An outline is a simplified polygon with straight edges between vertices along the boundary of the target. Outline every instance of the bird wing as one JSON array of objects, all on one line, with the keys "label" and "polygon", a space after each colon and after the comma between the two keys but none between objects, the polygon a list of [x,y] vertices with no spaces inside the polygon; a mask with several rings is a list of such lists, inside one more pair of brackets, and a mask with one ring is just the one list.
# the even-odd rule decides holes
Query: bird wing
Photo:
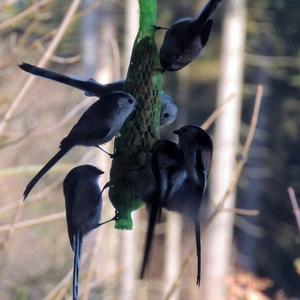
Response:
[{"label": "bird wing", "polygon": [[95,111],[88,109],[82,116],[74,126],[71,130],[69,134],[66,138],[62,140],[61,145],[62,148],[68,145],[87,145],[85,146],[94,145],[98,145],[105,143],[110,135],[111,131],[111,127],[103,122],[102,123],[101,116],[99,116],[99,121],[97,122],[95,116]]},{"label": "bird wing", "polygon": [[72,213],[72,219],[75,226],[79,228],[82,233],[86,233],[94,228],[96,224],[98,224],[102,204],[101,199],[100,191],[99,187],[95,183],[91,181],[87,181],[85,177],[84,184],[77,184],[76,190]]},{"label": "bird wing", "polygon": [[207,44],[211,31],[213,24],[213,20],[208,20],[206,24],[205,24],[203,28],[201,28],[200,35],[202,47],[205,47],[206,43]]},{"label": "bird wing", "polygon": [[66,216],[68,233],[70,244],[73,250],[74,250],[74,239],[75,229],[72,220],[73,202],[75,195],[75,189],[69,188],[64,186],[65,205],[66,209]]}]

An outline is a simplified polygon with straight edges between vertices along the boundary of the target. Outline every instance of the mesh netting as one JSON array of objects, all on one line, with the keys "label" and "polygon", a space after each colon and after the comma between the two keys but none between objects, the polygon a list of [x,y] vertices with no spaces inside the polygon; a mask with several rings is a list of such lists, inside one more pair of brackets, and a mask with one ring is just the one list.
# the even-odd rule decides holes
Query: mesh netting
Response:
[{"label": "mesh netting", "polygon": [[111,171],[111,175],[112,185],[109,191],[110,199],[114,207],[118,210],[120,219],[116,223],[116,228],[121,229],[132,229],[132,223],[131,212],[139,208],[142,204],[137,195],[136,189],[130,177],[130,170],[138,170],[143,168],[149,156],[150,150],[152,146],[159,137],[160,102],[159,97],[159,93],[161,86],[160,64],[157,49],[154,40],[154,29],[150,26],[156,24],[156,0],[140,0],[140,28],[134,46],[125,86],[125,90],[136,98],[138,102],[138,106],[136,110],[127,121],[115,140],[115,152],[120,154],[113,159]]}]

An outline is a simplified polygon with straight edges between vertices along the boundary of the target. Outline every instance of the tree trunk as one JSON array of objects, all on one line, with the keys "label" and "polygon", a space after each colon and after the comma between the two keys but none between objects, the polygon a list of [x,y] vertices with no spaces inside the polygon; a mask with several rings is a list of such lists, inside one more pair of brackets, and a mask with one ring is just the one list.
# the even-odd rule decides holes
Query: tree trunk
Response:
[{"label": "tree trunk", "polygon": [[[233,95],[234,99],[228,106],[226,110],[217,120],[214,139],[214,154],[210,180],[210,190],[211,202],[215,203],[221,198],[228,186],[236,160],[236,156],[238,148],[240,120],[241,101],[244,61],[245,30],[246,12],[246,0],[229,0],[225,2],[226,6],[223,22],[222,47],[220,78],[218,92],[218,107],[226,101]],[[230,272],[234,215],[227,213],[219,213],[207,229],[205,233],[203,244],[203,266],[201,299],[210,300],[220,300],[227,299],[226,279]],[[231,208],[235,206],[235,196],[234,194],[226,199],[226,207]]]}]

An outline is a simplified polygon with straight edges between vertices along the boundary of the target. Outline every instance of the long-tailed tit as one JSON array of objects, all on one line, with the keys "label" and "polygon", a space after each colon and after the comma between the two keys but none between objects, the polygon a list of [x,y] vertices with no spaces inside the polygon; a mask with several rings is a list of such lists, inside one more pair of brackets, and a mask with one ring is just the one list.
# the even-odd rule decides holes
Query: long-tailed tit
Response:
[{"label": "long-tailed tit", "polygon": [[95,167],[90,165],[84,165],[73,168],[64,179],[63,188],[65,198],[66,214],[68,233],[71,246],[74,252],[73,286],[73,300],[78,300],[78,279],[79,275],[81,250],[83,237],[92,230],[104,224],[117,218],[116,217],[104,223],[99,223],[101,215],[102,205],[102,200],[101,191],[98,184],[98,178],[103,172]]},{"label": "long-tailed tit", "polygon": [[96,147],[109,141],[118,133],[128,117],[135,109],[137,102],[135,98],[129,94],[124,92],[112,92],[102,97],[102,100],[97,101],[86,110],[78,121],[73,127],[68,135],[61,142],[60,149],[28,184],[24,192],[24,201],[32,189],[42,176],[68,152],[72,148],[79,145],[84,146],[96,146]]},{"label": "long-tailed tit", "polygon": [[200,55],[209,38],[213,23],[210,17],[216,9],[219,4],[222,0],[210,0],[201,12],[197,18],[184,18],[177,21],[173,24],[170,27],[166,32],[160,51],[160,59],[163,71],[175,71],[179,70],[187,65]]},{"label": "long-tailed tit", "polygon": [[178,135],[180,148],[183,152],[184,158],[184,163],[188,178],[177,192],[165,202],[165,207],[171,210],[177,211],[189,217],[194,221],[197,253],[197,284],[200,285],[201,257],[200,223],[199,217],[200,205],[207,183],[208,175],[210,170],[212,157],[213,147],[212,140],[206,131],[197,126],[187,125],[173,132]]}]

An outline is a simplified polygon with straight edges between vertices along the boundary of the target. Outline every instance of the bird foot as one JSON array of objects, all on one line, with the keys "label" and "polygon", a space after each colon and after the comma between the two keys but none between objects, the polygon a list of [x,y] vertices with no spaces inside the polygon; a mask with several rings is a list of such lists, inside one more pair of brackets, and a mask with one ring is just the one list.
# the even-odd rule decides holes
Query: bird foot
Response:
[{"label": "bird foot", "polygon": [[162,30],[168,30],[169,28],[159,26],[153,25],[149,25],[154,28],[155,31]]}]

